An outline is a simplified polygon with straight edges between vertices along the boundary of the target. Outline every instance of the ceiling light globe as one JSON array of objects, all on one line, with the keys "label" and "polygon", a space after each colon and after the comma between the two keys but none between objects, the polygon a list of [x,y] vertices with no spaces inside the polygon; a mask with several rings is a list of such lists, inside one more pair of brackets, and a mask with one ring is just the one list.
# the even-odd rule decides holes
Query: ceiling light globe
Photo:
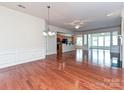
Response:
[{"label": "ceiling light globe", "polygon": [[79,29],[80,27],[80,25],[76,25],[75,28],[75,29]]}]

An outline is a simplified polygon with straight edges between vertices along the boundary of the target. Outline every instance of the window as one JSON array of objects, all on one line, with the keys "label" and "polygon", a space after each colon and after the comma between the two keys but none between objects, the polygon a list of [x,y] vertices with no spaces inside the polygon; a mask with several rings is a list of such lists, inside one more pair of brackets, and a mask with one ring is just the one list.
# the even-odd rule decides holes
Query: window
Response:
[{"label": "window", "polygon": [[77,36],[76,41],[76,45],[78,46],[82,46],[82,36]]},{"label": "window", "polygon": [[118,33],[119,32],[112,32],[112,45],[118,45],[118,35],[117,37]]},{"label": "window", "polygon": [[84,38],[84,45],[87,45],[87,35],[85,33]]},{"label": "window", "polygon": [[88,34],[88,46],[90,49],[91,45],[91,34]]},{"label": "window", "polygon": [[92,39],[92,46],[97,46],[97,37],[95,35]]},{"label": "window", "polygon": [[84,34],[84,38],[83,36],[84,42],[83,43],[84,45],[88,45],[88,48],[92,48],[96,49],[94,48],[103,49],[110,49],[110,46],[117,45],[118,45],[118,31],[113,31],[115,32],[106,32],[98,33]]},{"label": "window", "polygon": [[105,36],[105,46],[111,47],[110,46],[110,34],[109,36]]},{"label": "window", "polygon": [[98,42],[97,38],[97,34],[92,34],[92,42],[91,40],[92,44],[93,48],[95,46],[96,47]]},{"label": "window", "polygon": [[99,36],[98,39],[98,46],[104,46],[104,40],[103,36]]}]

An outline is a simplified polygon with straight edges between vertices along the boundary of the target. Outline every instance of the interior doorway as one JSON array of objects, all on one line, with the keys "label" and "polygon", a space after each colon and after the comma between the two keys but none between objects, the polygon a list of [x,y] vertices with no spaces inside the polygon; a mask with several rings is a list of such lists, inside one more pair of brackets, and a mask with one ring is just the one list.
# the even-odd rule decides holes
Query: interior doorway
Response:
[{"label": "interior doorway", "polygon": [[72,51],[73,50],[74,42],[74,35],[66,33],[58,32],[57,33],[57,55],[63,55],[61,54],[65,52]]}]

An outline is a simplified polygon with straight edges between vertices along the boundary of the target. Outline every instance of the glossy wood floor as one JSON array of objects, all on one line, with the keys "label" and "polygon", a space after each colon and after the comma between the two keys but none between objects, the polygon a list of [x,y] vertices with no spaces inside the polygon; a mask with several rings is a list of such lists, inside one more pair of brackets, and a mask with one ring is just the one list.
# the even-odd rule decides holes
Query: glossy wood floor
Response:
[{"label": "glossy wood floor", "polygon": [[80,59],[79,55],[83,56],[81,55],[79,51],[79,54],[74,51],[72,52],[65,53],[61,56],[56,57],[56,55],[52,55],[47,57],[47,59],[23,64],[7,68],[3,69],[0,70],[0,89],[58,89],[56,90],[61,89],[96,89],[124,89],[124,70],[120,68],[114,68],[103,65],[97,65],[87,60],[77,61]]}]

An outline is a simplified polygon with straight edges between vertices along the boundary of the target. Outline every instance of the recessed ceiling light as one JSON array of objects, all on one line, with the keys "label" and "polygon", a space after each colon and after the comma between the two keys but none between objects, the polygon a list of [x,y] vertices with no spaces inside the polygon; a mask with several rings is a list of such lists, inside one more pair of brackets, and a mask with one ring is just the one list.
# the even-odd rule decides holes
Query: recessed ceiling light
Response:
[{"label": "recessed ceiling light", "polygon": [[80,27],[80,25],[76,25],[75,28],[75,29],[79,29]]},{"label": "recessed ceiling light", "polygon": [[108,17],[113,15],[113,13],[109,13],[111,14],[107,14]]},{"label": "recessed ceiling light", "polygon": [[17,4],[18,7],[23,8],[27,8],[24,6],[19,4],[18,6]]}]

